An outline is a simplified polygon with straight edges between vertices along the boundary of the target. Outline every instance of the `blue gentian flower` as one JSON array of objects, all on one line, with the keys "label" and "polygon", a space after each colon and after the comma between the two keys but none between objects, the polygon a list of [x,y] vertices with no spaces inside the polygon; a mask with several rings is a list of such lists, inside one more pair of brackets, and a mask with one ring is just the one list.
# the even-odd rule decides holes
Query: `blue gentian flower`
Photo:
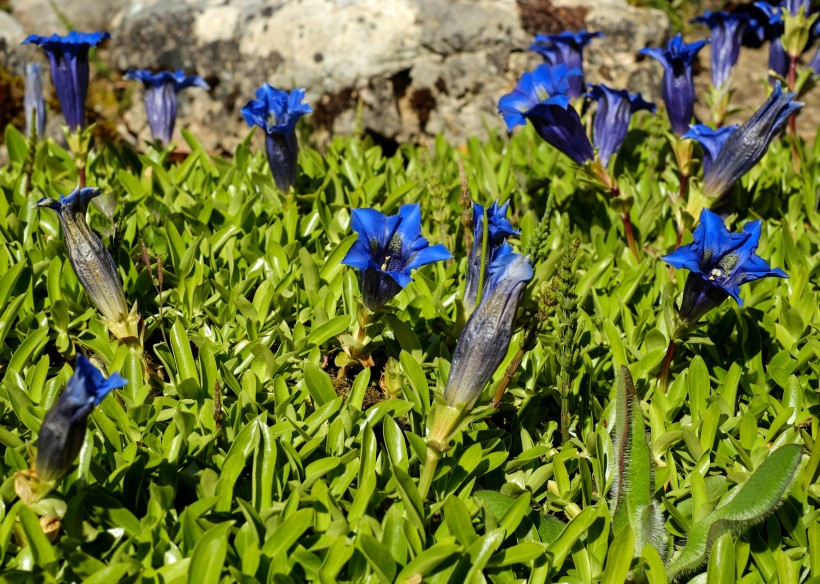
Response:
[{"label": "blue gentian flower", "polygon": [[452,258],[450,252],[441,244],[430,246],[427,240],[421,236],[421,223],[420,206],[416,204],[401,205],[398,215],[387,216],[373,209],[353,209],[351,227],[360,236],[347,253],[342,263],[360,270],[363,302],[368,309],[374,311],[382,307],[412,281],[411,271],[427,264]]},{"label": "blue gentian flower", "polygon": [[765,154],[773,140],[785,126],[791,114],[804,106],[801,102],[791,101],[797,93],[782,93],[780,81],[767,100],[755,114],[728,137],[711,167],[704,177],[703,189],[706,196],[716,198],[722,196],[734,183],[754,166]]},{"label": "blue gentian flower", "polygon": [[533,71],[524,73],[512,92],[502,97],[499,102],[498,109],[503,116],[509,130],[530,120],[539,135],[550,144],[568,156],[579,165],[592,160],[594,155],[592,146],[585,132],[578,114],[570,104],[568,93],[570,80],[583,74],[577,68],[569,69],[564,64],[553,66],[542,64]]},{"label": "blue gentian flower", "polygon": [[764,277],[775,277],[788,278],[787,274],[778,268],[771,269],[763,259],[754,253],[758,246],[761,232],[761,220],[746,223],[740,233],[730,233],[720,217],[707,209],[701,212],[699,225],[693,230],[693,242],[679,248],[662,259],[677,269],[684,268],[690,271],[685,286],[680,311],[680,317],[685,325],[694,324],[705,314],[731,296],[742,307],[743,301],[739,295],[739,285]]},{"label": "blue gentian flower", "polygon": [[66,123],[72,133],[85,128],[85,104],[89,80],[89,71],[88,54],[90,47],[95,47],[105,39],[110,38],[110,34],[106,32],[83,33],[72,31],[63,37],[56,34],[47,37],[31,35],[22,42],[36,44],[44,49],[50,61],[52,81],[63,111]]},{"label": "blue gentian flower", "polygon": [[565,64],[569,70],[577,68],[582,74],[569,79],[569,87],[566,93],[570,98],[577,98],[582,94],[584,86],[583,67],[583,50],[586,45],[590,44],[593,38],[603,38],[603,34],[599,32],[592,33],[582,30],[576,33],[567,31],[554,35],[536,35],[534,43],[530,45],[529,49],[542,55],[548,64],[553,65]]},{"label": "blue gentian flower", "polygon": [[590,86],[589,96],[597,101],[598,107],[594,120],[593,144],[598,150],[598,154],[605,167],[611,156],[617,153],[626,137],[632,113],[641,110],[655,111],[655,105],[644,100],[640,94],[631,94],[625,90],[615,90],[603,84]]},{"label": "blue gentian flower", "polygon": [[682,137],[695,140],[700,143],[703,151],[703,174],[708,173],[712,166],[714,161],[728,137],[737,129],[737,125],[726,126],[715,129],[703,124],[697,124],[695,125],[690,125],[690,130]]},{"label": "blue gentian flower", "polygon": [[[753,47],[759,47],[763,41],[770,41],[768,68],[782,77],[787,77],[789,65],[789,58],[782,44],[781,37],[784,31],[784,26],[781,9],[766,2],[758,1],[753,4],[756,11],[752,12],[747,30],[743,37],[743,45]],[[776,78],[770,77],[770,81],[773,85]]]},{"label": "blue gentian flower", "polygon": [[668,43],[666,48],[646,48],[639,51],[660,61],[664,68],[662,87],[662,97],[666,105],[667,113],[673,131],[676,135],[681,136],[686,133],[694,111],[695,92],[692,71],[692,65],[697,54],[709,41],[702,40],[687,44],[683,40],[681,34],[676,34]]},{"label": "blue gentian flower", "polygon": [[711,30],[711,75],[713,87],[722,88],[728,81],[733,68],[738,60],[742,38],[750,19],[746,13],[730,13],[723,11],[712,12],[708,11],[692,20],[704,24]]},{"label": "blue gentian flower", "polygon": [[503,243],[489,267],[489,277],[480,303],[468,320],[459,338],[453,354],[449,375],[444,393],[444,399],[447,405],[453,407],[470,407],[477,401],[486,385],[506,355],[512,335],[516,314],[528,281],[533,278],[533,270],[528,257],[513,252],[510,245]]},{"label": "blue gentian flower", "polygon": [[250,101],[240,110],[249,127],[260,126],[266,133],[266,154],[275,183],[280,190],[288,191],[295,181],[298,150],[298,144],[295,128],[296,124],[301,117],[312,112],[312,107],[306,103],[302,103],[305,93],[303,89],[295,89],[289,93],[275,88],[265,82],[255,93],[256,99]]},{"label": "blue gentian flower", "polygon": [[[464,296],[464,306],[470,309],[475,306],[480,276],[484,229],[484,207],[473,201],[473,226],[474,238],[473,245],[468,258]],[[488,223],[487,227],[488,235],[485,265],[489,266],[494,256],[500,249],[507,237],[518,233],[506,217],[509,201],[499,206],[497,200],[487,210]],[[490,278],[485,266],[485,282]]]},{"label": "blue gentian flower", "polygon": [[[27,63],[25,66],[25,81],[24,108],[26,119],[26,135],[31,136],[33,131],[38,138],[43,138],[45,134],[46,114],[46,110],[42,90],[41,66],[37,63]],[[32,127],[32,117],[34,120],[34,127]]]},{"label": "blue gentian flower", "polygon": [[89,187],[75,190],[67,196],[61,196],[59,201],[48,198],[39,199],[37,206],[55,211],[63,228],[65,243],[69,261],[79,281],[102,316],[109,329],[119,338],[137,337],[136,321],[137,315],[130,313],[114,259],[98,237],[89,227],[85,217],[90,201],[101,193],[100,189]]},{"label": "blue gentian flower", "polygon": [[64,476],[81,449],[85,435],[88,415],[112,389],[124,387],[127,382],[118,373],[113,373],[106,379],[99,370],[82,355],[77,354],[74,373],[56,402],[45,415],[38,437],[38,448],[35,467],[38,478],[43,481],[57,481]]},{"label": "blue gentian flower", "polygon": [[180,70],[175,72],[165,71],[154,73],[148,70],[131,70],[126,73],[126,78],[142,82],[145,90],[144,101],[148,120],[154,140],[159,140],[163,145],[167,146],[171,140],[176,119],[178,102],[177,93],[183,89],[194,86],[209,89],[208,84],[199,76],[187,76]]}]

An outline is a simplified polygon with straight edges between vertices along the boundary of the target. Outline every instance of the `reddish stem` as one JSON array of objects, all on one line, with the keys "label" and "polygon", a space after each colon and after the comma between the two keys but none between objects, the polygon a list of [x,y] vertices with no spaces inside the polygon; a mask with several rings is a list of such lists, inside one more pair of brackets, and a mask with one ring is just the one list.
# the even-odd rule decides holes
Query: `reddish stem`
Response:
[{"label": "reddish stem", "polygon": [[81,189],[86,187],[86,177],[85,168],[83,167],[78,167],[78,178],[79,186]]},{"label": "reddish stem", "polygon": [[[623,212],[621,216],[624,227],[624,231],[628,246],[636,259],[639,259],[639,252],[634,233],[633,227],[628,212]],[[620,191],[617,182],[610,187],[611,196],[615,198],[619,197]]]},{"label": "reddish stem", "polygon": [[660,375],[660,388],[665,393],[667,389],[668,385],[670,371],[672,362],[676,347],[674,340],[669,342],[669,344],[664,358]]},{"label": "reddish stem", "polygon": [[[791,113],[789,120],[789,132],[791,139],[791,148],[793,161],[793,165],[795,172],[799,172],[799,158],[796,141],[797,140],[796,127],[796,113]],[[788,83],[790,91],[794,91],[796,82],[797,57],[789,56],[789,60]]]}]

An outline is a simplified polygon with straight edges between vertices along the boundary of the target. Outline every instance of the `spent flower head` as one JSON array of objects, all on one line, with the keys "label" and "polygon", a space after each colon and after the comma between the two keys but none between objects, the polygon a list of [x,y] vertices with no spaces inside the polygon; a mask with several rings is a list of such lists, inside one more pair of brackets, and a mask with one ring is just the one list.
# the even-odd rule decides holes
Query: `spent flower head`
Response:
[{"label": "spent flower head", "polygon": [[792,100],[797,93],[784,93],[781,88],[781,83],[777,82],[775,88],[761,108],[727,138],[715,159],[709,171],[705,174],[703,186],[705,195],[714,198],[720,197],[761,159],[774,139],[786,125],[791,114],[802,108],[803,104]]}]

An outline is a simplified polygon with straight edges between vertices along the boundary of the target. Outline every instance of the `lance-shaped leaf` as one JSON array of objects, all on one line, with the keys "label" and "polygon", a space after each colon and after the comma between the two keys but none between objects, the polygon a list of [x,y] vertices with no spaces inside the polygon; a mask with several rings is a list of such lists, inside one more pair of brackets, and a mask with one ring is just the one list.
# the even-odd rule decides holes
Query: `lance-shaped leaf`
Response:
[{"label": "lance-shaped leaf", "polygon": [[678,576],[697,570],[706,561],[713,544],[722,535],[730,531],[740,535],[750,527],[762,521],[775,510],[797,471],[801,457],[801,446],[794,444],[789,444],[776,449],[752,474],[747,481],[733,490],[720,506],[702,520],[694,525],[687,538],[686,544],[668,566],[667,571],[671,582]]},{"label": "lance-shaped leaf", "polygon": [[643,416],[629,369],[623,365],[617,379],[616,412],[614,444],[616,460],[615,477],[612,492],[612,530],[615,537],[628,525],[634,534],[634,555],[638,556],[647,542],[657,549],[660,556],[664,557],[666,550],[666,538],[662,515],[653,497],[654,485],[654,473],[649,444],[646,437]]}]

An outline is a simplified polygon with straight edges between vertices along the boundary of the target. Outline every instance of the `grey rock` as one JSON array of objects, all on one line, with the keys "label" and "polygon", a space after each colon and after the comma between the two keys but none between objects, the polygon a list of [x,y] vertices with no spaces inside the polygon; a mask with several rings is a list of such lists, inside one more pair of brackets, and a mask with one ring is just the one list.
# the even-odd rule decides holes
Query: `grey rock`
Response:
[{"label": "grey rock", "polygon": [[64,34],[66,30],[59,16],[51,6],[52,3],[59,13],[76,29],[84,32],[101,31],[107,31],[117,13],[128,5],[129,0],[10,0],[11,13],[22,26],[27,34],[49,35],[55,33]]},{"label": "grey rock", "polygon": [[8,13],[0,11],[0,65],[9,70],[17,70],[21,63],[23,56],[22,52],[18,50],[18,46],[25,37],[24,31],[21,25],[17,22],[15,18]]}]

